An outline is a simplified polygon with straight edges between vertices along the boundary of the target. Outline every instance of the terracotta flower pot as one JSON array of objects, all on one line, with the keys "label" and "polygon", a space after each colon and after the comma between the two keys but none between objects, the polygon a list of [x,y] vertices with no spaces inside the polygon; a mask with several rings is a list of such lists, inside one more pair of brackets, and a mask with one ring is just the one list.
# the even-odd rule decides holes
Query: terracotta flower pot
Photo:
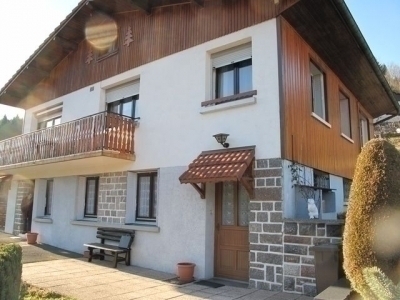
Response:
[{"label": "terracotta flower pot", "polygon": [[32,232],[28,232],[27,234],[26,232],[27,242],[29,244],[36,244],[38,233]]},{"label": "terracotta flower pot", "polygon": [[188,283],[193,281],[194,279],[193,277],[195,265],[194,263],[186,262],[182,262],[177,264],[178,270],[178,274],[180,283]]}]

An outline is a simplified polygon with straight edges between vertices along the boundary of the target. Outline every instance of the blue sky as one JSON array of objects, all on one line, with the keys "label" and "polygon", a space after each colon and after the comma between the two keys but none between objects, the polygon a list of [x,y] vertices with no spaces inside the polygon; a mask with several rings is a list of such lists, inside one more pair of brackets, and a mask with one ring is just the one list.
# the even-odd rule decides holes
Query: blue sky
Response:
[{"label": "blue sky", "polygon": [[[0,88],[5,84],[54,29],[77,4],[80,0],[0,0],[0,54]],[[345,0],[373,53],[379,62],[387,64],[394,63],[400,65],[400,0]],[[0,117],[6,113],[10,119],[18,113],[22,116],[23,112],[0,105]]]}]

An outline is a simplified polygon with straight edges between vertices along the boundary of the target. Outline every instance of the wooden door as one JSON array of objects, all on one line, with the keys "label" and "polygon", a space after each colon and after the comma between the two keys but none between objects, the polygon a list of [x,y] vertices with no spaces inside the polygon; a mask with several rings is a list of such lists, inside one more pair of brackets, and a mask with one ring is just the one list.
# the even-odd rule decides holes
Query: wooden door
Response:
[{"label": "wooden door", "polygon": [[249,275],[249,240],[248,217],[248,210],[249,198],[247,192],[239,183],[233,182],[225,182],[216,184],[216,212],[215,247],[214,276],[244,281],[248,281]]}]

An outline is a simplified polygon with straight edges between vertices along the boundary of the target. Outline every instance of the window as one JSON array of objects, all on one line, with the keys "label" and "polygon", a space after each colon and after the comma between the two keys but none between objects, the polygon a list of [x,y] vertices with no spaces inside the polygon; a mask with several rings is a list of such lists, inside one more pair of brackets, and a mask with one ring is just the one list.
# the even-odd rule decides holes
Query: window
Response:
[{"label": "window", "polygon": [[136,101],[137,101],[139,96],[135,95],[118,101],[113,102],[108,104],[108,106],[107,110],[114,113],[134,118],[135,116]]},{"label": "window", "polygon": [[343,201],[345,205],[348,205],[349,200],[350,190],[352,182],[352,180],[344,178],[343,179]]},{"label": "window", "polygon": [[251,44],[247,43],[212,55],[211,57],[213,70],[213,98],[220,98],[239,94],[251,91],[253,86],[252,81],[252,53]]},{"label": "window", "polygon": [[97,217],[97,209],[98,191],[99,177],[89,177],[85,179],[87,180],[86,181],[85,204],[84,215],[86,217]]},{"label": "window", "polygon": [[149,173],[141,173],[137,175],[137,195],[136,216],[136,220],[152,221],[156,221],[157,207],[157,172],[153,172]]},{"label": "window", "polygon": [[326,100],[325,93],[325,74],[312,62],[310,62],[311,85],[312,105],[312,112],[316,114],[319,117],[328,122],[328,117]]},{"label": "window", "polygon": [[350,105],[350,101],[348,97],[341,92],[339,91],[340,110],[341,122],[341,133],[350,138],[352,138],[351,125]]},{"label": "window", "polygon": [[43,129],[52,127],[60,124],[61,122],[61,116],[57,116],[59,117],[56,117],[42,121],[41,120],[38,124],[38,129]]},{"label": "window", "polygon": [[363,146],[368,142],[369,138],[369,122],[367,118],[362,114],[360,114],[360,140],[361,146]]},{"label": "window", "polygon": [[51,179],[52,180],[47,180],[46,185],[46,197],[44,213],[45,216],[49,216],[51,215],[51,211],[53,199],[53,185],[54,181]]}]

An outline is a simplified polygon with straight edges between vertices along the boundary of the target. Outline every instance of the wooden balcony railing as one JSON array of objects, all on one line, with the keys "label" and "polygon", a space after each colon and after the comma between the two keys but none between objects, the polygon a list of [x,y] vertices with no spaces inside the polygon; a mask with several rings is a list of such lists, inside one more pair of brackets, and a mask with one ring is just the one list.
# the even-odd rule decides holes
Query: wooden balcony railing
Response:
[{"label": "wooden balcony railing", "polygon": [[103,112],[97,114],[48,128],[0,141],[0,167],[10,165],[37,161],[47,159],[58,158],[83,154],[89,154],[93,152],[101,152],[105,155],[109,154],[115,157],[128,158],[134,156],[134,119],[109,112]]}]

